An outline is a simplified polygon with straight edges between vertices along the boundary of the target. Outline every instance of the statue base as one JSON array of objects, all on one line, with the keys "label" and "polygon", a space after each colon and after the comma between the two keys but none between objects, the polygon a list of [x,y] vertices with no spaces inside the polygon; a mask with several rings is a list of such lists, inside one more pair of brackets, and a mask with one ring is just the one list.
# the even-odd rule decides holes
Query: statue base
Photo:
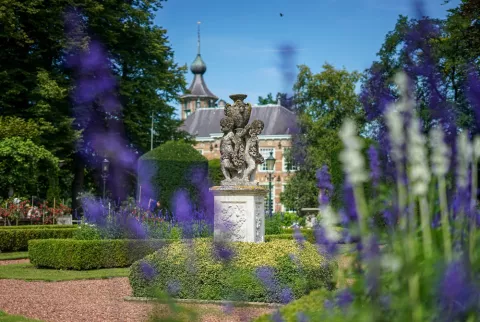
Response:
[{"label": "statue base", "polygon": [[210,189],[214,196],[214,241],[219,242],[264,242],[265,230],[265,222],[264,199],[267,193],[267,189],[249,182],[250,185],[241,186],[239,185],[233,185],[215,186]]}]

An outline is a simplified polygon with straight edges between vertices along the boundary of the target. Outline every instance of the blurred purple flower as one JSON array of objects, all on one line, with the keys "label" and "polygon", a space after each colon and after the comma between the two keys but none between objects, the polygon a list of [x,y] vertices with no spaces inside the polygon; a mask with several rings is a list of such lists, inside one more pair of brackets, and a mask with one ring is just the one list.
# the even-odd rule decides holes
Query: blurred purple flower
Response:
[{"label": "blurred purple flower", "polygon": [[334,302],[330,300],[326,299],[324,302],[324,308],[326,308],[328,310],[333,309],[335,306]]},{"label": "blurred purple flower", "polygon": [[226,314],[232,314],[233,310],[234,307],[232,302],[225,302],[223,305],[223,312]]},{"label": "blurred purple flower", "polygon": [[394,227],[394,226],[397,221],[397,219],[393,211],[387,209],[383,212],[383,216],[387,225],[390,227]]},{"label": "blurred purple flower", "polygon": [[141,261],[140,264],[141,270],[145,279],[150,280],[151,280],[155,277],[156,273],[155,269],[148,263],[144,261]]},{"label": "blurred purple flower", "polygon": [[317,186],[320,190],[319,193],[319,202],[320,206],[328,204],[330,200],[330,196],[333,189],[334,188],[331,182],[331,177],[327,165],[323,165],[321,169],[317,170],[316,174],[317,182]]},{"label": "blurred purple flower", "polygon": [[352,303],[354,298],[352,293],[350,289],[346,288],[338,292],[336,296],[336,303],[340,308],[344,308],[348,306]]},{"label": "blurred purple flower", "polygon": [[279,310],[277,310],[273,313],[272,317],[272,321],[275,322],[284,322],[284,320]]},{"label": "blurred purple flower", "polygon": [[142,239],[146,239],[147,235],[146,231],[144,227],[137,219],[133,218],[129,218],[127,223],[127,227],[129,231],[135,238]]},{"label": "blurred purple flower", "polygon": [[460,261],[456,261],[449,264],[445,271],[440,283],[439,294],[439,307],[443,315],[447,321],[453,321],[459,318],[466,312],[472,309],[472,307],[477,305],[479,298],[479,290],[475,288],[473,281],[469,277],[470,274],[464,263]]},{"label": "blurred purple flower", "polygon": [[378,153],[376,149],[373,145],[371,145],[368,150],[369,164],[370,166],[371,176],[374,186],[377,186],[379,182],[381,174],[380,171],[380,165],[379,160]]},{"label": "blurred purple flower", "polygon": [[432,220],[431,227],[433,228],[437,228],[441,226],[441,218],[440,213],[435,214]]},{"label": "blurred purple flower", "polygon": [[302,312],[297,312],[297,320],[295,321],[300,322],[309,322],[309,320],[306,314]]},{"label": "blurred purple flower", "polygon": [[181,289],[179,281],[175,280],[171,281],[168,281],[167,284],[167,291],[169,295],[174,296],[178,295]]},{"label": "blurred purple flower", "polygon": [[328,239],[325,232],[325,228],[320,226],[318,226],[314,228],[314,234],[316,243],[318,246],[320,252],[324,254],[328,257],[332,257],[337,253],[338,249],[338,245],[336,241],[332,241]]},{"label": "blurred purple flower", "polygon": [[214,256],[218,259],[222,261],[227,262],[231,260],[235,255],[235,253],[232,247],[225,243],[221,243],[215,242],[213,245]]},{"label": "blurred purple flower", "polygon": [[304,235],[302,233],[298,227],[295,227],[294,230],[294,238],[301,247],[304,245],[305,239]]},{"label": "blurred purple flower", "polygon": [[354,195],[353,188],[350,183],[345,183],[344,186],[344,193],[345,209],[345,213],[347,216],[350,222],[356,222],[358,218],[358,216],[355,199]]},{"label": "blurred purple flower", "polygon": [[280,295],[280,303],[285,304],[286,304],[294,300],[294,295],[291,289],[287,287],[282,289]]}]

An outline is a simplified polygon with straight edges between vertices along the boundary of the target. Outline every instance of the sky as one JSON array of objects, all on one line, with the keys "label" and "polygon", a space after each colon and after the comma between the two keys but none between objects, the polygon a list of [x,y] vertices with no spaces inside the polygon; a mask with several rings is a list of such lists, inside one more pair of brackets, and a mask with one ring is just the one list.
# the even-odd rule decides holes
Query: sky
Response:
[{"label": "sky", "polygon": [[[295,47],[294,61],[290,62],[291,67],[301,64],[309,66],[314,73],[320,72],[323,64],[327,62],[338,68],[345,68],[349,71],[357,70],[361,72],[370,66],[384,41],[386,34],[393,29],[400,14],[415,18],[415,9],[412,0],[244,0],[240,1],[224,0],[171,0],[163,3],[163,8],[158,11],[155,18],[155,24],[166,29],[169,40],[175,54],[174,59],[177,64],[190,66],[197,54],[197,22],[200,21],[201,39],[201,55],[207,66],[207,70],[204,77],[208,87],[216,96],[231,103],[229,95],[237,93],[248,94],[246,102],[257,103],[258,96],[265,96],[269,93],[290,92],[294,80],[286,81],[281,65],[280,52],[283,45]],[[444,6],[444,0],[424,0],[424,7],[427,15],[434,18],[446,18],[448,9],[458,6],[460,0],[453,0]],[[189,70],[186,77],[189,86],[193,78],[193,74]],[[179,104],[174,104],[178,113]]]}]

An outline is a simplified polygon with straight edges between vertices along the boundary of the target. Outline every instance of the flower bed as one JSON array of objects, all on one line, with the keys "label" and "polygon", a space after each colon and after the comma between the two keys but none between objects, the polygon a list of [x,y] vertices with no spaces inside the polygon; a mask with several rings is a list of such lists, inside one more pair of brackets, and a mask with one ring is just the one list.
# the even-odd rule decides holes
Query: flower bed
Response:
[{"label": "flower bed", "polygon": [[128,267],[135,261],[149,255],[164,245],[169,241],[161,240],[84,240],[62,239],[48,239],[46,240],[31,240],[28,247],[30,262],[37,267],[42,267],[60,269],[84,270],[106,268]]},{"label": "flower bed", "polygon": [[34,239],[68,238],[72,238],[75,230],[71,228],[53,228],[43,229],[35,227],[36,228],[24,228],[20,226],[18,228],[10,229],[0,229],[0,251],[23,251],[28,249],[28,241]]},{"label": "flower bed", "polygon": [[140,297],[151,297],[159,289],[167,292],[174,297],[186,299],[252,301],[261,302],[287,302],[294,298],[298,298],[314,289],[331,286],[332,270],[332,264],[328,263],[317,251],[314,245],[305,242],[301,248],[295,241],[283,240],[277,240],[267,243],[232,243],[229,248],[216,246],[210,241],[203,239],[196,239],[190,242],[175,242],[146,257],[132,265],[129,278],[133,291],[133,296]]},{"label": "flower bed", "polygon": [[70,228],[71,229],[79,227],[76,225],[44,225],[38,224],[40,225],[31,225],[11,226],[0,226],[0,230],[4,229],[8,230],[25,229],[66,229]]}]

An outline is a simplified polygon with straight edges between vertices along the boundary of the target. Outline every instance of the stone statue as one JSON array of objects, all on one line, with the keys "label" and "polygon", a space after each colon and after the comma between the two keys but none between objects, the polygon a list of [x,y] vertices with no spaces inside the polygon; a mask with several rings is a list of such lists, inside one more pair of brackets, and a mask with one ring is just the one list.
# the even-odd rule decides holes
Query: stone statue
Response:
[{"label": "stone statue", "polygon": [[262,131],[264,127],[263,121],[255,120],[250,124],[248,124],[250,118],[252,107],[249,103],[242,102],[248,96],[243,94],[236,94],[229,97],[234,101],[234,105],[226,104],[224,112],[226,117],[220,121],[221,130],[224,135],[221,140],[220,148],[221,158],[221,169],[226,179],[222,181],[222,185],[250,185],[254,178],[255,171],[258,164],[262,164],[265,161],[259,152],[258,141],[258,136]]}]

